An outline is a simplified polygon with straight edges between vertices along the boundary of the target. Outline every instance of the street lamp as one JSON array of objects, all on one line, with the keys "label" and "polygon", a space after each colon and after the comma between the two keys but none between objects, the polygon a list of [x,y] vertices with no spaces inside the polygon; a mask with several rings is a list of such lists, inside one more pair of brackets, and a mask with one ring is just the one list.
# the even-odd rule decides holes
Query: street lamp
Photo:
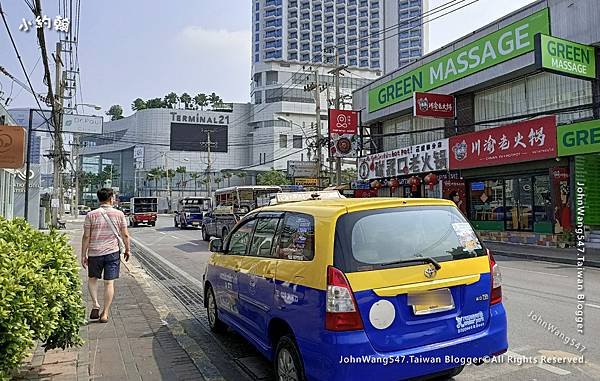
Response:
[{"label": "street lamp", "polygon": [[76,106],[87,107],[89,107],[95,109],[96,111],[100,111],[102,108],[103,107],[94,104],[86,103],[81,103]]}]

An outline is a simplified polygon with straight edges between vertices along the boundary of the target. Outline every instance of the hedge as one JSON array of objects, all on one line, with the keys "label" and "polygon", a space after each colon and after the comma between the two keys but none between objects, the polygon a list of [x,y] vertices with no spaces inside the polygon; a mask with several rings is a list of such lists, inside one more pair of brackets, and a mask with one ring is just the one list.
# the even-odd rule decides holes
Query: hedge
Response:
[{"label": "hedge", "polygon": [[85,323],[85,312],[79,275],[79,265],[66,235],[53,230],[47,233],[33,229],[23,218],[10,221],[0,217],[0,380],[8,379],[38,341],[43,342],[45,350],[77,346],[83,343],[79,335],[80,326]]}]

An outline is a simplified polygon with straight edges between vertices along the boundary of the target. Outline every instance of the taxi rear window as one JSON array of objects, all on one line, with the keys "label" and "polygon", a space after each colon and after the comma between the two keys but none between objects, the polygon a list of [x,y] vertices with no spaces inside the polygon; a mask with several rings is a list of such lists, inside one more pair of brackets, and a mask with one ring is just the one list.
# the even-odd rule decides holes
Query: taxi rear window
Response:
[{"label": "taxi rear window", "polygon": [[334,265],[345,272],[368,271],[387,268],[419,265],[419,258],[432,258],[439,262],[468,258],[485,255],[485,251],[470,224],[456,208],[449,206],[421,206],[419,207],[403,207],[353,212],[340,217],[336,225]]}]

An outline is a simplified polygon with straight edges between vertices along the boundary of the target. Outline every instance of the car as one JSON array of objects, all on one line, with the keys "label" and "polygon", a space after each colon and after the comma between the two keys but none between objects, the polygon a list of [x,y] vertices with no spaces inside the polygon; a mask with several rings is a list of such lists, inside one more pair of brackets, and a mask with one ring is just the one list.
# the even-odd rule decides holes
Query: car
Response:
[{"label": "car", "polygon": [[479,364],[508,350],[506,313],[503,305],[500,270],[492,254],[481,242],[470,224],[451,200],[390,198],[321,200],[317,199],[279,204],[254,210],[245,216],[224,239],[214,238],[209,242],[210,257],[204,275],[204,300],[210,328],[217,333],[229,327],[244,337],[273,363],[277,379],[318,380],[394,380],[436,376],[452,377],[461,372],[466,364]]},{"label": "car", "polygon": [[189,227],[195,227],[202,228],[203,217],[209,209],[211,204],[211,199],[207,197],[203,197],[189,196],[191,197],[186,197],[179,200],[177,205],[177,209],[174,214],[174,227],[182,229]]},{"label": "car", "polygon": [[78,205],[78,209],[79,215],[87,215],[87,213],[91,211],[91,208],[89,206],[85,205]]}]

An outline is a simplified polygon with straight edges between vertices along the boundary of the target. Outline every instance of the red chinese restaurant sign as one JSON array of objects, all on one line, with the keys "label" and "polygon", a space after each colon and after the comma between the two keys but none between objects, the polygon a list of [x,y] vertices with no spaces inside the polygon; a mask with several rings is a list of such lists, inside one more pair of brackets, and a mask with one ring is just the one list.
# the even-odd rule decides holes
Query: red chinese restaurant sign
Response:
[{"label": "red chinese restaurant sign", "polygon": [[450,158],[449,165],[450,169],[461,169],[490,166],[546,159],[556,157],[557,152],[556,143],[556,116],[548,116],[531,120],[461,135],[454,136],[449,138]]},{"label": "red chinese restaurant sign", "polygon": [[330,151],[333,157],[356,157],[358,146],[358,123],[359,115],[357,111],[347,110],[329,109],[329,123]]},{"label": "red chinese restaurant sign", "polygon": [[422,117],[445,118],[454,118],[455,114],[455,104],[453,95],[448,95],[431,93],[413,92],[413,104],[414,116]]}]

